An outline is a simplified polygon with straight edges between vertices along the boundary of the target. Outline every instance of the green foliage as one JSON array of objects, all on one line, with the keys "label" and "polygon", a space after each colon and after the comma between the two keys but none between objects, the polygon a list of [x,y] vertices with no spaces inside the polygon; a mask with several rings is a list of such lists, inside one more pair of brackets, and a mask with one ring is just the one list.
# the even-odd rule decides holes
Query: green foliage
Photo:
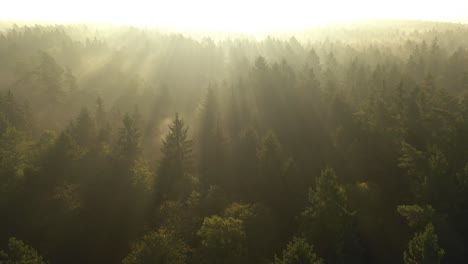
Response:
[{"label": "green foliage", "polygon": [[15,191],[18,186],[24,181],[26,171],[33,168],[33,145],[31,141],[27,140],[26,136],[24,133],[17,130],[13,127],[8,127],[4,133],[0,135],[0,196],[3,196],[3,199],[7,199],[4,195]]},{"label": "green foliage", "polygon": [[48,153],[50,161],[55,161],[59,160],[63,163],[50,164],[53,166],[57,166],[64,165],[63,162],[72,160],[79,160],[83,158],[87,153],[87,149],[82,147],[78,145],[76,141],[69,131],[63,131],[58,137],[53,146]]},{"label": "green foliage", "polygon": [[225,217],[228,217],[238,219],[243,221],[247,221],[253,217],[254,217],[257,212],[256,211],[256,207],[253,205],[235,202],[230,205],[225,209],[224,213]]},{"label": "green foliage", "polygon": [[204,218],[203,224],[197,234],[200,237],[204,256],[203,259],[209,263],[238,263],[244,258],[246,253],[245,244],[246,235],[242,220],[231,218],[233,217],[224,218],[217,216],[213,216]]},{"label": "green foliage", "polygon": [[38,252],[30,246],[27,245],[22,241],[13,237],[8,240],[8,248],[6,252],[0,250],[0,264],[46,264],[42,256],[40,256]]},{"label": "green foliage", "polygon": [[96,136],[96,131],[94,121],[86,108],[81,110],[81,111],[75,122],[72,125],[71,129],[71,133],[74,137],[76,141],[80,146],[87,147],[93,143]]},{"label": "green foliage", "polygon": [[[254,181],[257,195],[255,200],[264,203],[277,209],[282,210],[289,207],[282,198],[283,195],[287,195],[286,188],[288,183],[291,179],[292,160],[287,157],[284,153],[281,145],[277,137],[273,132],[269,132],[265,137],[257,149],[258,173]],[[270,187],[262,190],[262,186],[268,186]]]},{"label": "green foliage", "polygon": [[217,98],[214,88],[209,87],[205,100],[200,108],[200,126],[198,138],[198,142],[197,143],[200,149],[200,173],[207,183],[208,184],[215,184],[220,182],[219,178],[221,172],[218,170],[219,160],[222,156],[221,149],[220,150],[221,144],[217,129],[219,125]]},{"label": "green foliage", "polygon": [[196,232],[202,223],[203,219],[200,215],[200,194],[194,191],[186,201],[166,201],[160,206],[158,214],[160,225],[170,230],[186,241],[192,241],[196,240]]},{"label": "green foliage", "polygon": [[310,206],[303,214],[310,215],[308,214],[314,215],[319,214],[322,212],[331,213],[335,213],[339,216],[349,215],[346,204],[347,200],[345,189],[338,182],[337,177],[335,171],[331,168],[327,167],[326,169],[322,171],[320,177],[316,178],[316,184],[315,189],[309,191],[309,200]]},{"label": "green foliage", "polygon": [[19,103],[18,99],[14,96],[10,89],[4,96],[0,91],[0,135],[4,132],[9,125],[21,131],[28,132],[32,129],[32,114],[28,105]]},{"label": "green foliage", "polygon": [[135,188],[149,192],[153,191],[156,179],[148,161],[138,159],[140,160],[135,160],[133,167],[131,168],[132,178],[132,184]]},{"label": "green foliage", "polygon": [[457,201],[456,193],[454,190],[458,189],[457,174],[452,172],[453,166],[449,163],[445,154],[438,146],[434,145],[427,148],[427,151],[420,151],[408,144],[404,143],[402,149],[403,154],[400,158],[400,167],[405,168],[409,177],[409,182],[412,187],[413,194],[419,203],[424,203],[431,204],[440,209],[444,209],[451,207],[450,203]]},{"label": "green foliage", "polygon": [[140,133],[135,123],[135,119],[126,113],[123,119],[123,126],[120,130],[118,144],[119,149],[116,151],[119,155],[118,157],[126,161],[134,162],[132,161],[137,158],[137,157],[140,152]]},{"label": "green foliage", "polygon": [[432,219],[435,212],[435,210],[429,205],[424,206],[426,207],[422,207],[418,205],[401,205],[397,207],[397,208],[398,213],[405,217],[408,222],[409,227],[422,227],[431,222]]},{"label": "green foliage", "polygon": [[420,178],[424,176],[420,174],[423,170],[424,165],[425,161],[424,153],[423,152],[418,150],[409,144],[403,142],[402,145],[402,157],[401,155],[399,166],[403,168],[407,169],[409,175],[415,177],[419,180],[421,180]]},{"label": "green foliage", "polygon": [[184,264],[187,260],[188,246],[171,232],[164,229],[160,229],[157,231],[153,231],[143,236],[141,240],[133,244],[130,254],[125,257],[122,262],[124,264]]},{"label": "green foliage", "polygon": [[430,223],[426,225],[424,232],[416,233],[413,237],[408,244],[408,249],[404,251],[403,259],[405,264],[435,264],[440,263],[442,258],[445,254],[444,249],[440,248],[438,244],[438,237],[434,230],[434,226]]},{"label": "green foliage", "polygon": [[316,180],[316,185],[314,190],[310,190],[309,195],[309,204],[301,216],[302,232],[308,240],[317,245],[317,252],[327,260],[334,263],[359,262],[361,257],[359,241],[356,232],[354,220],[354,213],[350,212],[348,208],[345,190],[337,181],[337,177],[334,170],[330,168],[326,168]]},{"label": "green foliage", "polygon": [[235,183],[237,192],[244,192],[247,199],[253,199],[257,194],[258,189],[256,186],[256,179],[258,176],[257,151],[257,147],[259,143],[258,135],[254,129],[250,128],[243,131],[240,136],[239,140],[235,146],[234,161],[233,160],[234,165],[233,168],[239,180]]},{"label": "green foliage", "polygon": [[24,140],[24,134],[12,127],[7,129],[1,136],[0,140],[1,150],[0,148],[1,154],[1,165],[0,170],[3,172],[0,174],[7,176],[13,176],[22,178],[25,165]]},{"label": "green foliage", "polygon": [[242,221],[246,234],[246,246],[249,259],[253,262],[267,262],[279,248],[278,246],[281,242],[283,233],[278,231],[281,226],[281,219],[271,208],[259,203],[255,204],[251,204],[240,202],[234,202],[225,209],[224,214],[224,218],[234,218]]},{"label": "green foliage", "polygon": [[265,173],[272,173],[275,171],[281,172],[281,168],[283,155],[282,148],[277,138],[274,133],[270,132],[263,140],[258,150],[257,154],[259,161],[261,169],[265,171]]},{"label": "green foliage", "polygon": [[282,258],[275,257],[274,264],[322,264],[324,263],[322,259],[318,257],[314,251],[314,247],[308,243],[305,239],[296,237],[288,243],[286,249],[283,250],[283,254]]},{"label": "green foliage", "polygon": [[64,182],[64,183],[60,185],[55,188],[53,198],[61,203],[66,211],[73,212],[78,210],[82,208],[82,201],[80,193],[80,186],[81,185]]},{"label": "green foliage", "polygon": [[40,136],[36,143],[36,149],[38,157],[39,158],[46,154],[54,144],[56,139],[57,139],[57,134],[55,131],[49,130],[45,130]]},{"label": "green foliage", "polygon": [[163,145],[161,149],[162,155],[163,155],[159,163],[157,174],[158,180],[156,188],[160,195],[165,198],[185,198],[191,193],[195,183],[190,174],[192,170],[192,161],[191,157],[192,153],[192,142],[187,137],[188,129],[177,113],[174,120],[169,126],[169,132],[163,141]]},{"label": "green foliage", "polygon": [[199,209],[201,201],[201,195],[200,193],[196,191],[192,191],[192,192],[188,198],[187,200],[187,204],[189,207]]}]

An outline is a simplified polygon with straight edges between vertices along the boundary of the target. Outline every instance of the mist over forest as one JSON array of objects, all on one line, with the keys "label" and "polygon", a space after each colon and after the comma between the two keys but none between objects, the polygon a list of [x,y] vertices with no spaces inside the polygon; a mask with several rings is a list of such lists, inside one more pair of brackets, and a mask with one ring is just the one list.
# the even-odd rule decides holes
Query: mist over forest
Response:
[{"label": "mist over forest", "polygon": [[468,263],[468,24],[401,20],[381,20],[364,23],[327,25],[309,29],[256,35],[216,32],[189,32],[139,27],[87,24],[41,24],[0,22],[0,264],[111,263],[135,264],[160,263],[270,263],[274,264],[373,263]]}]

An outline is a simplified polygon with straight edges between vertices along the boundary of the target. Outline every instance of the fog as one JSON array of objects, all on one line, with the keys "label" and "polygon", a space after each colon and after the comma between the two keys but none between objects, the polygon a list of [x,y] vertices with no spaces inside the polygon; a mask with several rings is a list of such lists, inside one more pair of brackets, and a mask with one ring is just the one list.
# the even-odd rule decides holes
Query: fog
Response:
[{"label": "fog", "polygon": [[110,2],[17,1],[5,3],[0,15],[0,76],[0,259],[0,263],[288,263],[466,263],[468,242],[468,142],[466,137],[468,130],[468,24],[453,22],[461,17],[465,4],[447,1],[441,5],[428,1],[380,3],[367,1],[316,3],[235,2],[227,6],[215,1],[177,2],[114,1]]}]

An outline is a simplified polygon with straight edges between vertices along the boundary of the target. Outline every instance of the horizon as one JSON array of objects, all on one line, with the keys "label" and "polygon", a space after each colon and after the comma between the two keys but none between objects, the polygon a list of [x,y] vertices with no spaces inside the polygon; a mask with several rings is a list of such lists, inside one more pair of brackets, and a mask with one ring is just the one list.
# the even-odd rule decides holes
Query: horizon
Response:
[{"label": "horizon", "polygon": [[446,1],[443,5],[434,1],[423,1],[419,0],[406,3],[401,0],[391,2],[363,0],[349,2],[341,0],[335,0],[324,3],[308,3],[307,1],[297,0],[283,4],[277,2],[259,1],[253,3],[243,0],[239,2],[206,0],[194,2],[182,0],[166,3],[158,1],[151,3],[145,0],[108,2],[104,0],[94,4],[89,0],[79,2],[49,0],[38,2],[27,0],[19,0],[5,5],[0,12],[0,21],[7,21],[23,23],[58,24],[90,24],[128,26],[178,31],[214,32],[253,34],[273,32],[296,31],[327,25],[362,23],[374,21],[403,20],[460,23],[468,23],[468,4],[453,0]]},{"label": "horizon", "polygon": [[129,23],[89,22],[63,22],[40,20],[2,20],[0,17],[0,32],[12,28],[12,26],[24,27],[39,26],[43,27],[47,26],[54,27],[59,26],[72,27],[93,27],[98,30],[117,30],[120,28],[130,28],[153,32],[157,32],[165,34],[180,34],[191,37],[198,38],[204,38],[206,37],[218,39],[233,38],[251,38],[259,40],[269,37],[296,37],[313,32],[326,32],[332,29],[346,29],[358,28],[362,29],[367,28],[371,31],[373,27],[391,28],[401,24],[408,26],[414,23],[422,23],[428,25],[459,25],[464,26],[468,25],[468,20],[452,21],[425,20],[413,19],[376,19],[358,20],[347,22],[333,22],[301,28],[281,29],[273,29],[269,30],[252,32],[242,31],[231,31],[219,29],[211,29],[203,28],[197,29],[189,28],[152,26],[144,25],[137,25]]}]

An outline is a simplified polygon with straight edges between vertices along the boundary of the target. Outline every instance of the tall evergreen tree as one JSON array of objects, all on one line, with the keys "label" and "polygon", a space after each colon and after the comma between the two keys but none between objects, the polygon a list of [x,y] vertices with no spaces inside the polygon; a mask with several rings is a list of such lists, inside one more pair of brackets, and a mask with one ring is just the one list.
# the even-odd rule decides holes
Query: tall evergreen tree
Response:
[{"label": "tall evergreen tree", "polygon": [[141,150],[140,141],[140,132],[136,126],[134,118],[127,113],[126,114],[123,119],[123,126],[124,127],[120,128],[119,137],[117,144],[117,149],[118,147],[117,153],[118,157],[124,160],[129,162],[133,162],[137,157]]},{"label": "tall evergreen tree", "polygon": [[214,88],[210,87],[208,90],[205,101],[202,105],[201,114],[201,124],[198,133],[198,139],[197,144],[199,148],[200,164],[199,163],[201,182],[208,186],[211,184],[221,184],[224,171],[223,170],[224,157],[222,148],[223,142],[220,124],[220,119],[218,113],[218,103]]},{"label": "tall evergreen tree", "polygon": [[192,178],[191,174],[192,170],[192,141],[188,139],[188,127],[185,126],[184,121],[180,118],[178,113],[176,113],[175,118],[169,126],[169,132],[164,139],[161,151],[163,156],[159,162],[156,175],[157,175],[156,188],[159,196],[164,199],[174,199],[186,197],[190,194],[191,190],[190,182]]},{"label": "tall evergreen tree", "polygon": [[332,263],[361,263],[362,259],[362,254],[354,223],[354,214],[348,208],[345,190],[337,181],[337,177],[334,170],[330,168],[326,168],[316,180],[316,185],[314,190],[310,190],[309,197],[309,205],[302,214],[302,232],[309,241],[316,245],[318,254],[324,257],[325,260]]}]

